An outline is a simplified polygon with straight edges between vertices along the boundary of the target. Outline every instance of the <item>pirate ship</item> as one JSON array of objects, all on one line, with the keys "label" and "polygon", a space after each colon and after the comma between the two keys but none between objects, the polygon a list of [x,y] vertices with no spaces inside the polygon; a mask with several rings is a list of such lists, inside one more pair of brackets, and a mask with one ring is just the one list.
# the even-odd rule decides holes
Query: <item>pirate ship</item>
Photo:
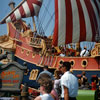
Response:
[{"label": "pirate ship", "polygon": [[[53,35],[48,37],[43,34],[44,32],[37,34],[41,31],[36,30],[36,27],[34,23],[34,16],[39,16],[40,10],[41,7],[41,11],[43,6],[46,6],[44,3],[45,0],[23,0],[17,7],[12,10],[10,14],[3,19],[0,23],[0,24],[7,23],[8,35],[0,37],[0,46],[2,49],[9,50],[12,54],[15,57],[11,57],[14,58],[9,60],[14,60],[23,65],[23,62],[26,62],[28,68],[27,72],[24,76],[23,82],[27,83],[30,87],[39,87],[35,84],[34,83],[35,81],[39,72],[43,71],[43,65],[48,65],[50,69],[50,71],[53,71],[59,68],[59,63],[61,60],[64,61],[70,61],[72,64],[72,69],[75,75],[79,74],[83,71],[86,71],[88,79],[90,80],[91,75],[96,75],[97,73],[100,78],[100,45],[99,41],[100,31],[100,0],[54,0],[54,15],[53,15],[49,18],[52,19],[55,14],[54,28]],[[80,50],[80,42],[81,42],[84,41],[96,42],[95,46],[91,51],[91,56],[87,57],[81,57],[79,56]],[[32,17],[33,21],[34,31],[32,31],[30,27],[25,23],[22,18],[26,18],[27,17]],[[76,47],[73,49],[68,48],[69,43],[76,43]],[[63,52],[67,55],[64,57],[59,56],[62,50],[66,50]],[[47,0],[48,4],[50,3],[50,0]],[[14,4],[12,1],[10,5]],[[39,23],[40,25],[41,27],[41,23]],[[41,30],[43,29],[37,28]]]}]

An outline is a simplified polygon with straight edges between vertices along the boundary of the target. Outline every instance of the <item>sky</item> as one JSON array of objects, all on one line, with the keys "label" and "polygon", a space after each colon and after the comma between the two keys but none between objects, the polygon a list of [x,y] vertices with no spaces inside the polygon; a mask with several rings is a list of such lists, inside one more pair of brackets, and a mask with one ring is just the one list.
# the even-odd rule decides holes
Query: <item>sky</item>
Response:
[{"label": "sky", "polygon": [[[9,2],[14,1],[16,5],[15,4],[15,8],[22,0],[1,0],[0,3],[0,21],[11,12],[11,10],[9,6],[8,7]],[[47,36],[51,35],[54,27],[54,17],[53,15],[53,20],[51,20],[51,25],[50,23],[49,29],[46,25],[45,27],[47,21],[48,22],[49,22],[48,18],[50,18],[50,15],[51,17],[54,12],[53,9],[54,11],[54,5],[53,4],[54,0],[49,0],[51,1],[49,7],[48,16],[45,17],[44,22],[45,25],[43,25],[43,29],[46,31],[44,32],[48,34],[46,34]],[[2,24],[1,26],[0,24],[0,36],[6,34],[7,34],[7,25],[6,24]],[[23,20],[26,20],[26,23],[29,24],[30,22],[31,26],[31,27],[33,31],[33,27],[32,18],[28,18]],[[47,3],[47,0],[44,0],[45,4],[45,5],[44,4],[43,2],[43,6],[44,5],[42,8],[44,9],[48,9],[45,7],[46,3]],[[39,19],[43,16],[41,14]],[[41,13],[45,13],[43,12],[41,11]]]},{"label": "sky", "polygon": [[[10,7],[8,5],[11,0],[1,0],[0,3],[1,1],[0,6],[0,21],[11,11]],[[4,34],[7,34],[7,25],[6,24],[2,24],[1,26],[0,24],[0,36]],[[20,3],[21,1],[22,0],[15,0],[14,3],[16,1],[16,4]]]}]

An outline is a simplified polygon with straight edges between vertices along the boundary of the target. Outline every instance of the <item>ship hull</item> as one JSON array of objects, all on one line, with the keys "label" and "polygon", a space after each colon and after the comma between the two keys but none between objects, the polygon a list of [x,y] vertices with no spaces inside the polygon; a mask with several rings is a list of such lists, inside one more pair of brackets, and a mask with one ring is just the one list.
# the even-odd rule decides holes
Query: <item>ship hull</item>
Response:
[{"label": "ship hull", "polygon": [[30,75],[32,74],[30,74],[33,69],[37,69],[38,71],[37,77],[39,73],[43,70],[43,66],[46,65],[48,65],[50,69],[50,70],[53,74],[54,70],[59,69],[59,63],[61,60],[64,61],[70,61],[72,64],[72,68],[73,72],[77,77],[77,75],[82,73],[82,71],[85,71],[88,78],[89,82],[91,82],[91,75],[97,75],[97,73],[100,78],[100,59],[99,55],[98,57],[64,57],[56,56],[51,54],[43,56],[45,55],[42,55],[41,57],[39,49],[36,48],[31,45],[30,44],[30,36],[25,36],[21,35],[25,33],[18,34],[18,32],[16,35],[16,29],[12,23],[9,23],[8,26],[8,32],[9,36],[13,41],[16,45],[15,54],[15,61],[16,61],[21,64],[23,65],[23,62],[26,62],[27,63],[27,67],[29,71],[27,75],[24,75],[23,83],[27,82],[30,87],[35,87],[37,88],[38,86],[38,85],[36,86],[36,81],[34,80],[30,80]]},{"label": "ship hull", "polygon": [[[74,61],[75,64],[72,66],[73,73],[75,76],[83,74],[82,73],[82,71],[85,71],[86,73],[86,75],[88,78],[89,83],[91,83],[92,74],[93,75],[98,75],[99,78],[100,76],[100,68],[98,67],[100,67],[99,63],[100,59],[98,56],[98,58],[94,58],[88,57],[89,58],[85,57],[84,58],[78,57],[57,57],[54,59],[54,63],[55,65],[48,67],[50,68],[50,72],[54,73],[54,70],[58,69],[59,65],[59,63],[61,60],[64,61]],[[30,71],[29,71],[30,73],[32,69],[36,69],[39,70],[39,74],[42,70],[43,72],[43,67],[42,66],[44,65],[40,65],[36,64],[36,61],[35,64],[33,59],[33,62],[29,61],[28,60],[28,56],[26,61],[25,58],[22,60],[23,59],[17,56],[15,58],[17,59],[15,59],[18,63],[23,64],[25,62],[27,62],[27,66]],[[83,61],[88,61],[86,66],[84,67],[82,64]],[[27,77],[26,75],[27,79],[25,78],[23,79],[25,79],[24,83],[25,81],[29,83],[28,81],[30,81],[30,83],[32,82],[29,80],[29,76]],[[42,59],[43,58],[38,56],[38,59]],[[32,87],[33,87],[35,86],[31,84]],[[46,59],[47,62],[47,59],[43,57],[45,59]],[[30,84],[29,85],[30,87]]]}]

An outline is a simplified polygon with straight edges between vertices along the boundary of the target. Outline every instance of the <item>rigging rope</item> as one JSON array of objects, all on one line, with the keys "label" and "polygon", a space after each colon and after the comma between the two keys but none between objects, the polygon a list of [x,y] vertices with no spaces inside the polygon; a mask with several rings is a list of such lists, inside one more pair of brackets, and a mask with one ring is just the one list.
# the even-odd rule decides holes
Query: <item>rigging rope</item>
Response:
[{"label": "rigging rope", "polygon": [[[51,18],[52,17],[52,16],[48,9],[49,9],[51,2],[50,0],[49,1],[46,6],[46,4],[43,4],[44,10],[43,14],[40,16],[38,16],[38,21],[37,19],[38,24],[38,28],[39,32],[41,35],[45,35],[44,31],[47,29],[44,30],[43,27],[42,27],[44,22],[47,22],[46,20],[47,14],[47,12]],[[45,25],[47,25],[50,23],[51,19],[50,17],[50,19],[48,23],[48,24]],[[42,9],[43,9],[43,8],[42,7]],[[41,20],[40,21],[40,19],[41,19]]]}]

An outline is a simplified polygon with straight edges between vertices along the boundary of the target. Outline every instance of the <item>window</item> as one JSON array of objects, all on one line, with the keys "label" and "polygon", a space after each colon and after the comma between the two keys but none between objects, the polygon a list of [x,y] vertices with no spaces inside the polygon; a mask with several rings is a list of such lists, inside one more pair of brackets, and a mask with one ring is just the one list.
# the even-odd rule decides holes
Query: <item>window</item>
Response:
[{"label": "window", "polygon": [[30,73],[29,81],[30,80],[36,80],[39,70],[37,69],[33,69]]}]

